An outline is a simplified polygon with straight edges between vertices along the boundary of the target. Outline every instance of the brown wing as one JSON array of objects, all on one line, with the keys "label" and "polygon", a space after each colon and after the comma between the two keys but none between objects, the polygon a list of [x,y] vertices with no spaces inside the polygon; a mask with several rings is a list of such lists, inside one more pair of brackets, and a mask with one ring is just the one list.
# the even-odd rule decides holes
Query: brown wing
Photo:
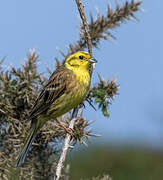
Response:
[{"label": "brown wing", "polygon": [[50,77],[47,83],[42,90],[39,95],[35,102],[35,103],[29,116],[29,119],[32,119],[41,114],[47,111],[51,104],[63,94],[66,90],[66,83],[69,78],[71,74],[71,71],[63,67],[60,67],[54,72],[53,73]]}]

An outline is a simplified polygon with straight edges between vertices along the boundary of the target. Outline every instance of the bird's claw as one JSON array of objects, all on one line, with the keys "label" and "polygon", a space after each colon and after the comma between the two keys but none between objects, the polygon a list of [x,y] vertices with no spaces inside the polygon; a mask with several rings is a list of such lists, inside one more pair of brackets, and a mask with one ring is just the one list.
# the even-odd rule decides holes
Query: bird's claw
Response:
[{"label": "bird's claw", "polygon": [[73,136],[74,130],[71,128],[67,128],[66,126],[65,130],[66,132],[72,136]]}]

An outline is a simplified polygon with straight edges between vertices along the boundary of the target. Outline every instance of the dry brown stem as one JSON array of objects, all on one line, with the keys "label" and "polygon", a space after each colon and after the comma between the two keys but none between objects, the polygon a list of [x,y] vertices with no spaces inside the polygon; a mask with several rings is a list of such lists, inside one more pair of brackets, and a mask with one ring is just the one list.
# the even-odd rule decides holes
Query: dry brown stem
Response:
[{"label": "dry brown stem", "polygon": [[88,51],[92,56],[92,44],[91,37],[89,32],[89,28],[86,18],[84,11],[84,7],[81,1],[82,0],[76,0],[76,4],[77,4],[81,19],[82,19],[85,36],[87,40],[86,39],[88,46]]}]

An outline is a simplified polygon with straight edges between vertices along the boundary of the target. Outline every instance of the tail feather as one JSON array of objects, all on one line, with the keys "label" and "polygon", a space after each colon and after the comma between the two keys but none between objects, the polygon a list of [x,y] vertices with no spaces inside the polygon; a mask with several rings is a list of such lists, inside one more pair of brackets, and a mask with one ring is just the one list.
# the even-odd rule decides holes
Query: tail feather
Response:
[{"label": "tail feather", "polygon": [[24,161],[26,157],[30,147],[31,147],[31,145],[35,138],[36,137],[38,128],[36,126],[32,126],[32,127],[27,138],[26,142],[25,142],[23,147],[20,153],[16,162],[16,167],[20,166],[23,162],[24,164]]}]

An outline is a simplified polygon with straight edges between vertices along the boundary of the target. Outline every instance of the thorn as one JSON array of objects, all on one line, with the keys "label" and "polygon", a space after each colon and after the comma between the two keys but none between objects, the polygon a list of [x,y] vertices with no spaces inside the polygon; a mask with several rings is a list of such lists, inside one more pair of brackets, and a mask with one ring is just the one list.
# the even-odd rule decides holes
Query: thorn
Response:
[{"label": "thorn", "polygon": [[96,121],[94,120],[90,120],[92,121],[87,122],[87,125],[89,125],[93,123],[94,122]]},{"label": "thorn", "polygon": [[88,145],[82,138],[80,142],[86,146],[87,148],[88,146]]},{"label": "thorn", "polygon": [[89,136],[99,137],[103,136],[99,134],[94,134],[90,133]]},{"label": "thorn", "polygon": [[88,128],[90,129],[86,130],[87,133],[90,133],[92,130],[92,128]]},{"label": "thorn", "polygon": [[98,78],[101,83],[103,81],[99,73],[98,74]]},{"label": "thorn", "polygon": [[66,56],[63,51],[59,48],[58,47],[56,48],[60,53],[65,59]]},{"label": "thorn", "polygon": [[69,145],[68,144],[68,148],[73,149],[74,147],[75,146]]},{"label": "thorn", "polygon": [[139,10],[142,12],[146,12],[146,10],[144,8],[140,7],[139,6]]},{"label": "thorn", "polygon": [[84,116],[83,115],[83,110],[82,108],[79,116],[80,117]]},{"label": "thorn", "polygon": [[86,99],[86,100],[92,108],[96,111],[97,111],[95,107],[94,106],[91,101],[93,100],[89,99]]}]

